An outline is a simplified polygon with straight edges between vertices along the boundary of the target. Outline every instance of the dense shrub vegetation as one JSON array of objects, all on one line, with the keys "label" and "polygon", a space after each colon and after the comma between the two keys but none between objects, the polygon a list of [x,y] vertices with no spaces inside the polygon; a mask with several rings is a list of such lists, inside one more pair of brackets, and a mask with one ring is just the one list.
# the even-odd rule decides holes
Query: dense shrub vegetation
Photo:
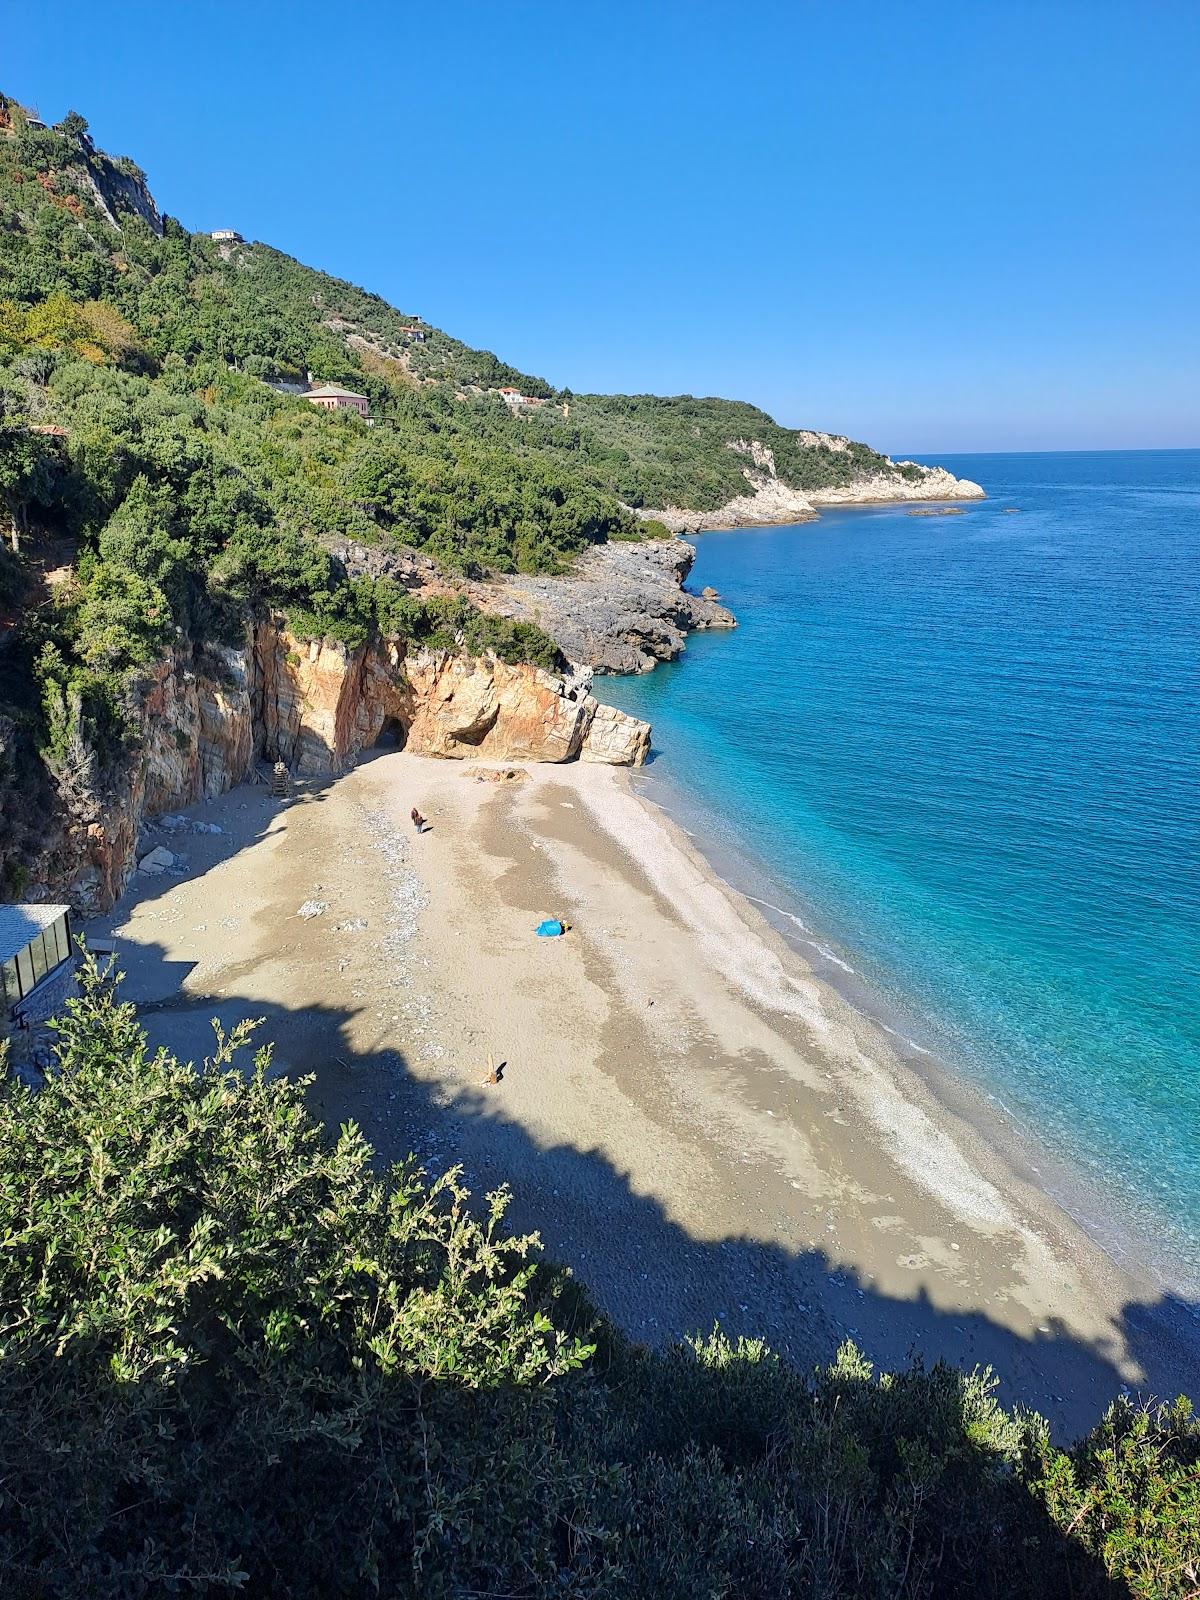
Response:
[{"label": "dense shrub vegetation", "polygon": [[[31,127],[18,105],[0,95],[0,537],[56,536],[78,555],[75,579],[37,598],[0,667],[0,713],[14,717],[32,747],[80,736],[107,762],[125,750],[128,685],[176,639],[235,638],[247,607],[285,610],[297,628],[357,643],[381,626],[394,598],[348,578],[336,552],[351,542],[422,549],[447,572],[559,572],[589,544],[662,532],[627,510],[671,503],[709,510],[744,490],[747,458],[730,440],[767,444],[784,479],[806,488],[841,483],[886,464],[863,445],[839,452],[807,443],[752,407],[716,400],[572,396],[466,346],[365,291],[306,267],[264,244],[220,244],[159,216],[137,165],[98,153],[77,113],[53,128]],[[408,617],[409,632],[551,664],[558,652],[539,630],[471,619],[461,610],[454,630],[441,618]],[[320,414],[287,388],[311,374],[367,393],[373,426],[352,413]],[[9,557],[0,571],[0,606],[18,610],[25,582]],[[552,403],[513,414],[495,392],[505,384]]]},{"label": "dense shrub vegetation", "polygon": [[848,442],[844,450],[802,441],[795,431],[783,428],[755,406],[716,398],[582,395],[570,400],[569,417],[577,420],[581,451],[602,483],[632,506],[657,508],[670,505],[712,511],[748,490],[743,472],[750,463],[745,453],[730,447],[730,441],[761,444],[771,451],[778,477],[793,488],[812,491],[844,486],[877,473],[914,477],[913,468],[896,468],[884,457],[863,444]]},{"label": "dense shrub vegetation", "polygon": [[[525,442],[503,405],[474,391],[515,379],[530,394],[547,388],[427,328],[404,343],[410,322],[383,302],[258,245],[226,260],[210,240],[158,220],[135,167],[96,155],[80,118],[46,131],[26,126],[17,107],[0,106],[0,290],[0,533],[28,552],[31,536],[55,535],[77,557],[75,577],[30,608],[0,667],[0,704],[53,759],[76,727],[105,762],[122,754],[129,677],[152,664],[175,639],[236,638],[246,606],[284,609],[298,629],[356,644],[384,626],[414,638],[558,664],[557,649],[537,628],[487,621],[462,602],[450,618],[413,605],[402,616],[388,587],[348,578],[332,548],[348,540],[422,548],[449,570],[554,571],[586,544],[638,528],[612,497]],[[299,378],[309,369],[368,391],[377,425],[352,415],[326,416],[262,380]],[[7,548],[0,574],[0,606],[19,607],[27,575]]]},{"label": "dense shrub vegetation", "polygon": [[592,1311],[575,1283],[540,1260],[532,1241],[505,1235],[502,1192],[474,1210],[452,1174],[430,1184],[411,1164],[377,1177],[362,1137],[351,1127],[330,1143],[305,1110],[300,1087],[271,1076],[265,1051],[245,1076],[229,1067],[243,1032],[224,1040],[202,1072],[147,1051],[133,1012],[92,981],[61,1023],[59,1067],[36,1095],[5,1081],[0,1105],[0,1575],[6,1595],[100,1599],[166,1594],[506,1596],[755,1597],[1166,1597],[1194,1594],[1200,1557],[1200,1431],[1184,1405],[1152,1415],[1118,1403],[1092,1436],[1068,1452],[1052,1447],[1037,1417],[1005,1415],[990,1398],[988,1379],[940,1368],[879,1376],[849,1347],[832,1368],[805,1377],[758,1344],[712,1337],[654,1354],[633,1346]]}]

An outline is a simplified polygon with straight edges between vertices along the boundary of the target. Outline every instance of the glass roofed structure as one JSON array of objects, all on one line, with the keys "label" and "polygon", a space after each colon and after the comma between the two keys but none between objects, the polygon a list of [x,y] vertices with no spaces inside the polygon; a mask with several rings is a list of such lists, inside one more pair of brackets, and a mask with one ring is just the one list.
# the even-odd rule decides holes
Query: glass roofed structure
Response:
[{"label": "glass roofed structure", "polygon": [[68,905],[43,904],[0,905],[0,1014],[5,1022],[19,1012],[23,1004],[50,978],[72,960]]}]

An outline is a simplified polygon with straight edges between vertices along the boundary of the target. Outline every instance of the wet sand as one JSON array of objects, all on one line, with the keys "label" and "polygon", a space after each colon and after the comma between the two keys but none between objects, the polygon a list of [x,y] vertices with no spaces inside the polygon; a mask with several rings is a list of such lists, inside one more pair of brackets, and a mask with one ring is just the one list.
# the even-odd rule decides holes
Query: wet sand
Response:
[{"label": "wet sand", "polygon": [[[602,1307],[647,1342],[711,1328],[761,1336],[802,1363],[828,1358],[849,1337],[884,1367],[915,1353],[998,1369],[1002,1396],[1038,1408],[1069,1433],[1084,1429],[1124,1384],[1163,1396],[1200,1391],[1191,1313],[1109,1257],[898,1059],[886,1035],[813,974],[749,903],[718,879],[677,827],[633,791],[625,774],[598,767],[529,767],[518,781],[480,782],[483,767],[387,753],[284,804],[249,786],[185,815],[221,825],[222,834],[164,833],[161,840],[188,857],[182,873],[143,879],[95,933],[115,930],[128,994],[142,1003],[150,1038],[196,1060],[211,1051],[210,1017],[261,1016],[280,1068],[313,1076],[312,1105],[330,1124],[356,1120],[384,1160],[415,1151],[431,1173],[461,1163],[473,1189],[512,1185],[511,1225],[539,1231],[549,1253],[573,1268]],[[532,930],[545,915],[574,924],[566,938],[538,939]],[[418,838],[407,819],[414,803],[433,825]],[[499,1085],[484,1086],[488,1052],[504,1067]]]}]

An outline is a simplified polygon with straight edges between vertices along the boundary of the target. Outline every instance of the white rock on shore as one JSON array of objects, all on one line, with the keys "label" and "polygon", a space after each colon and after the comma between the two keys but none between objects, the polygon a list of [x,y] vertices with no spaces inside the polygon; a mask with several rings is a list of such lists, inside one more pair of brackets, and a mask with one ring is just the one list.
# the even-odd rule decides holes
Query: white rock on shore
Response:
[{"label": "white rock on shore", "polygon": [[983,488],[972,480],[955,478],[947,469],[940,467],[922,467],[920,463],[900,462],[897,467],[919,467],[924,475],[917,483],[880,476],[861,480],[845,488],[833,488],[812,493],[811,500],[814,505],[827,505],[903,501],[952,500],[982,499],[987,497]]},{"label": "white rock on shore", "polygon": [[[818,519],[817,506],[935,500],[985,499],[983,487],[971,480],[957,479],[946,469],[907,461],[889,463],[893,470],[859,478],[847,485],[804,491],[790,487],[778,477],[773,451],[757,440],[730,440],[727,447],[750,458],[751,464],[742,470],[750,490],[709,513],[675,506],[637,509],[638,517],[661,521],[674,533],[805,522]],[[801,443],[844,454],[850,447],[846,437],[801,431]],[[916,480],[901,474],[907,468],[921,473]]]}]

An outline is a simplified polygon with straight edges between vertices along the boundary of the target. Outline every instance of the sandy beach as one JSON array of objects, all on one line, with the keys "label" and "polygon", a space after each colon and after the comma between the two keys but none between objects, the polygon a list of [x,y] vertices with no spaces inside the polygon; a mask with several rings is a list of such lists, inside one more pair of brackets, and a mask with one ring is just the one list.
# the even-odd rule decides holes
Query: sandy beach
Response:
[{"label": "sandy beach", "polygon": [[[390,750],[283,803],[249,785],[185,814],[191,826],[154,834],[187,861],[159,877],[137,876],[119,908],[83,931],[116,936],[126,995],[140,1002],[151,1039],[197,1061],[212,1050],[211,1018],[262,1017],[280,1069],[313,1076],[312,1105],[330,1125],[356,1120],[384,1161],[415,1151],[431,1173],[460,1163],[473,1190],[512,1185],[511,1225],[538,1231],[549,1254],[573,1267],[600,1305],[635,1337],[652,1342],[713,1326],[762,1337],[803,1364],[827,1358],[849,1337],[884,1367],[922,1356],[997,1367],[1003,1397],[1040,1409],[1062,1430],[1080,1432],[1124,1385],[1165,1396],[1200,1387],[1185,1311],[1111,1258],[898,1059],[886,1035],[813,974],[750,903],[719,880],[680,830],[632,789],[627,775],[600,766],[533,767],[496,782],[481,764],[431,761]],[[545,915],[573,924],[565,939],[534,937]],[[504,1067],[498,1085],[484,1085],[488,1053]],[[432,825],[417,837],[407,817],[415,804]]]}]

